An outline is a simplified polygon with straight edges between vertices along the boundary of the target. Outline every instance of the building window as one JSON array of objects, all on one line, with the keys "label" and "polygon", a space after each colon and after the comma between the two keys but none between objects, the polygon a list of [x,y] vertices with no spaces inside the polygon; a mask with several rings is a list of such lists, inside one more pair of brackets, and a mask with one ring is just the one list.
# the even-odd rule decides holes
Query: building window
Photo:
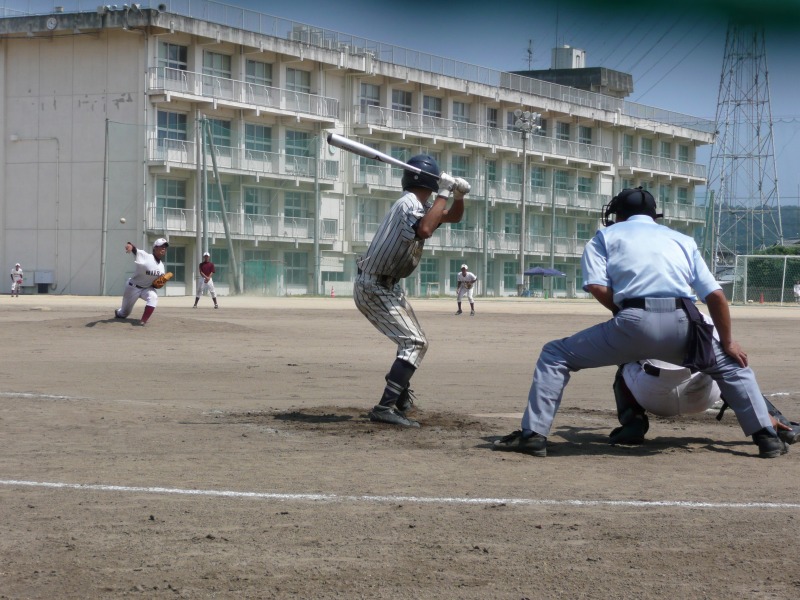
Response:
[{"label": "building window", "polygon": [[369,106],[380,106],[380,86],[366,83],[361,83],[360,88],[360,105],[363,112]]},{"label": "building window", "polygon": [[214,145],[228,148],[232,146],[231,120],[209,119],[209,122],[211,134],[211,140]]},{"label": "building window", "polygon": [[546,137],[548,134],[548,120],[540,118],[538,124],[540,129],[537,129],[536,134],[542,136]]},{"label": "building window", "polygon": [[462,122],[466,123],[469,122],[469,105],[463,102],[453,101],[453,120],[458,122]]},{"label": "building window", "polygon": [[188,67],[187,58],[188,54],[188,50],[186,46],[179,45],[163,42],[159,44],[158,53],[158,66],[178,70],[186,71]]},{"label": "building window", "polygon": [[506,129],[514,131],[520,131],[516,126],[516,122],[517,118],[514,114],[514,111],[509,111],[505,114],[507,115],[506,125]]},{"label": "building window", "polygon": [[451,289],[457,289],[457,277],[460,272],[460,265],[464,264],[463,259],[449,259],[449,285]]},{"label": "building window", "polygon": [[498,127],[498,108],[487,108],[486,117],[486,123],[487,127],[496,128]]},{"label": "building window", "polygon": [[227,248],[212,248],[209,250],[212,254],[215,269],[214,280],[221,282],[228,282],[229,270],[229,253]]},{"label": "building window", "polygon": [[627,134],[623,134],[622,145],[622,151],[624,159],[629,159],[634,150],[634,139],[632,135]]},{"label": "building window", "polygon": [[248,83],[266,86],[272,86],[272,65],[268,63],[265,63],[248,59],[246,63],[246,70],[245,79]]},{"label": "building window", "polygon": [[442,99],[437,97],[429,96],[423,96],[423,115],[434,117],[442,117]]},{"label": "building window", "polygon": [[578,141],[583,144],[592,144],[592,127],[580,126],[578,128]]},{"label": "building window", "polygon": [[671,185],[665,185],[663,184],[659,186],[659,203],[662,205],[671,201],[671,197],[672,187]]},{"label": "building window", "polygon": [[254,187],[244,187],[244,211],[246,215],[261,216],[272,215],[272,194],[271,189]]},{"label": "building window", "polygon": [[660,141],[660,157],[668,159],[672,157],[672,146],[670,142]]},{"label": "building window", "polygon": [[649,138],[642,138],[640,141],[640,152],[642,155],[651,156],[653,155],[653,140]]},{"label": "building window", "polygon": [[306,157],[311,157],[310,148],[311,136],[310,132],[291,130],[286,129],[285,137],[285,152],[287,156]]},{"label": "building window", "polygon": [[[230,207],[230,184],[223,184],[219,185],[215,182],[209,181],[206,188],[207,192],[207,208],[208,212],[222,212],[222,198],[226,199],[226,205]],[[219,188],[221,187],[223,196],[220,196]]]},{"label": "building window", "polygon": [[187,140],[187,115],[178,113],[163,111],[158,111],[157,122],[158,120],[157,131],[158,140],[162,140],[166,139],[173,140],[179,140],[183,141]]},{"label": "building window", "polygon": [[536,166],[531,168],[530,173],[530,185],[535,188],[540,186],[540,188],[545,187],[545,168]]},{"label": "building window", "polygon": [[310,72],[291,68],[286,68],[286,89],[292,91],[306,93],[310,93],[311,89],[311,76]]},{"label": "building window", "polygon": [[267,153],[272,151],[272,132],[271,127],[247,123],[245,126],[245,149],[250,151],[263,152]]},{"label": "building window", "polygon": [[522,185],[522,163],[511,163],[507,165],[506,172],[506,185]]},{"label": "building window", "polygon": [[556,125],[555,135],[556,139],[560,140],[569,141],[570,139],[570,123],[561,122],[557,122]]},{"label": "building window", "polygon": [[632,179],[622,179],[622,188],[625,189],[633,189],[637,186],[635,186],[635,181]]},{"label": "building window", "polygon": [[565,238],[568,237],[568,219],[565,217],[555,217],[554,232],[555,237]]},{"label": "building window", "polygon": [[412,109],[412,93],[409,91],[394,89],[392,91],[392,109],[410,113]]},{"label": "building window", "polygon": [[514,234],[518,235],[520,232],[521,217],[520,213],[506,211],[504,214],[504,233],[509,234]]},{"label": "building window", "polygon": [[678,157],[677,157],[679,161],[688,162],[689,160],[689,147],[685,145],[678,145]]},{"label": "building window", "polygon": [[593,181],[591,177],[578,176],[578,180],[577,188],[579,192],[587,193],[591,193],[593,190]]},{"label": "building window", "polygon": [[156,183],[156,205],[157,209],[166,208],[171,208],[182,209],[186,207],[186,181],[182,180],[168,179],[158,179]]},{"label": "building window", "polygon": [[203,74],[205,75],[230,79],[232,74],[231,69],[231,56],[213,52],[205,51],[203,55]]},{"label": "building window", "polygon": [[460,177],[464,178],[468,177],[468,173],[470,172],[470,159],[468,156],[456,155],[452,155],[450,174],[454,177]]},{"label": "building window", "polygon": [[486,175],[489,182],[497,182],[497,160],[487,160],[485,164],[486,164]]},{"label": "building window", "polygon": [[170,245],[169,250],[164,260],[164,267],[167,272],[172,272],[174,276],[175,281],[182,282],[186,282],[186,256],[185,247],[175,246]]},{"label": "building window", "polygon": [[290,192],[286,191],[284,198],[284,214],[285,218],[308,218],[308,194],[300,192]]},{"label": "building window", "polygon": [[422,290],[426,290],[428,284],[434,283],[438,283],[439,279],[439,266],[438,268],[439,261],[435,258],[422,258],[420,262],[420,282]]},{"label": "building window", "polygon": [[285,267],[284,274],[286,283],[294,285],[308,285],[308,255],[304,252],[284,252],[284,263]]},{"label": "building window", "polygon": [[555,170],[554,175],[555,179],[554,184],[555,189],[560,190],[571,190],[572,186],[570,180],[570,175],[569,171],[559,170]]},{"label": "building window", "polygon": [[541,237],[545,236],[548,232],[545,227],[545,221],[544,216],[540,214],[534,213],[531,217],[530,229],[530,233],[534,236]]},{"label": "building window", "polygon": [[[393,158],[406,162],[410,158],[410,154],[407,148],[402,146],[391,146],[389,153]],[[392,176],[398,178],[403,177],[403,169],[392,165]]]},{"label": "building window", "polygon": [[503,264],[503,285],[505,290],[515,290],[517,289],[516,285],[518,269],[519,268],[518,263],[505,261]]},{"label": "building window", "polygon": [[684,187],[677,187],[677,201],[679,204],[688,205],[689,203],[689,192],[688,188]]},{"label": "building window", "polygon": [[587,241],[591,239],[592,235],[591,228],[592,230],[592,225],[587,222],[578,221],[576,224],[576,233],[577,239],[583,241]]}]

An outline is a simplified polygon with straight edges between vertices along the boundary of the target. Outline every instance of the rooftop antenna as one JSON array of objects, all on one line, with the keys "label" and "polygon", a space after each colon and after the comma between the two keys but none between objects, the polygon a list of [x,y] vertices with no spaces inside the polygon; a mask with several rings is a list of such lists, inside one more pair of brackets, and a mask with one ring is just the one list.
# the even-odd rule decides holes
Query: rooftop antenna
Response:
[{"label": "rooftop antenna", "polygon": [[528,71],[532,70],[533,56],[532,39],[529,39],[528,47],[527,49],[527,53]]}]

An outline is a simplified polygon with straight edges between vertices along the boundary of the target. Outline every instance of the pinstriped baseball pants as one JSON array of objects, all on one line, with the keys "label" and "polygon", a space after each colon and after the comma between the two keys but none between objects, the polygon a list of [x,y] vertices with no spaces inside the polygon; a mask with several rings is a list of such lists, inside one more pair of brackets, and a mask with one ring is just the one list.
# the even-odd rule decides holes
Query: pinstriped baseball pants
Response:
[{"label": "pinstriped baseball pants", "polygon": [[354,287],[354,301],[360,312],[384,335],[397,344],[397,358],[418,368],[428,348],[428,342],[411,306],[408,302],[401,287],[398,282],[391,287],[380,285],[373,276],[359,275],[356,279]]}]

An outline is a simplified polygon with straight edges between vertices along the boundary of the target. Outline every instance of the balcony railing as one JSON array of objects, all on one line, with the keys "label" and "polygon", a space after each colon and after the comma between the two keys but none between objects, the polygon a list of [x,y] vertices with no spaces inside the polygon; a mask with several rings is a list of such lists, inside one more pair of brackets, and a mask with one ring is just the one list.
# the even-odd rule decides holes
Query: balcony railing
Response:
[{"label": "balcony railing", "polygon": [[[295,156],[278,153],[258,151],[239,147],[215,146],[216,152],[215,158],[219,168],[229,170],[244,171],[260,175],[303,177],[313,178],[315,174],[315,166],[317,159],[313,157]],[[193,169],[196,164],[195,143],[187,140],[159,139],[151,138],[149,142],[149,161],[180,166]],[[337,180],[339,173],[339,161],[320,159],[319,179],[329,183]]]},{"label": "balcony railing", "polygon": [[337,99],[280,88],[276,88],[244,81],[225,78],[165,67],[151,67],[148,72],[148,92],[205,98],[211,101],[249,106],[256,109],[281,111],[315,117],[325,120],[335,120],[339,118],[339,103]]},{"label": "balcony railing", "polygon": [[[230,212],[226,214],[230,234],[237,237],[258,238],[267,238],[309,242],[313,241],[314,219],[289,217],[281,215],[249,215],[239,212]],[[147,227],[150,231],[165,232],[175,235],[196,235],[196,214],[194,209],[152,207],[148,208]],[[226,234],[221,212],[208,211],[208,234],[213,237],[222,237]],[[319,240],[334,241],[338,235],[338,221],[334,219],[321,219]]]},{"label": "balcony railing", "polygon": [[[522,152],[522,134],[518,131],[491,127],[456,120],[452,120],[377,106],[365,106],[355,105],[356,124],[404,131],[436,138],[445,138],[460,142],[467,141],[477,144],[488,144]],[[526,144],[528,152],[545,154],[589,162],[610,164],[612,160],[612,149],[604,147],[537,135],[530,135]]]},{"label": "balcony railing", "polygon": [[634,168],[700,179],[706,180],[706,166],[701,164],[656,156],[630,152],[624,152],[622,156],[621,165],[623,167]]}]

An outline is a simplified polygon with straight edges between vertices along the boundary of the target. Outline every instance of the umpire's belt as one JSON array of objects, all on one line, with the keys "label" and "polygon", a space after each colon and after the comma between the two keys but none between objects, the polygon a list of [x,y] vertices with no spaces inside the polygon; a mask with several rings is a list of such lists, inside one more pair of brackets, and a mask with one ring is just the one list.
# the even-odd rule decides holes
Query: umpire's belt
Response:
[{"label": "umpire's belt", "polygon": [[146,289],[151,286],[142,286],[136,285],[131,282],[128,282],[128,285],[140,289]]},{"label": "umpire's belt", "polygon": [[373,281],[378,284],[384,287],[391,288],[400,280],[391,276],[376,274],[370,274],[364,273],[359,270],[359,278],[365,281]]},{"label": "umpire's belt", "polygon": [[[629,298],[622,301],[622,308],[635,308],[648,310],[647,303],[648,298]],[[665,304],[673,301],[675,310],[684,308],[683,303],[681,298],[650,298],[653,305],[660,304],[659,308],[663,309],[666,308]]]}]

